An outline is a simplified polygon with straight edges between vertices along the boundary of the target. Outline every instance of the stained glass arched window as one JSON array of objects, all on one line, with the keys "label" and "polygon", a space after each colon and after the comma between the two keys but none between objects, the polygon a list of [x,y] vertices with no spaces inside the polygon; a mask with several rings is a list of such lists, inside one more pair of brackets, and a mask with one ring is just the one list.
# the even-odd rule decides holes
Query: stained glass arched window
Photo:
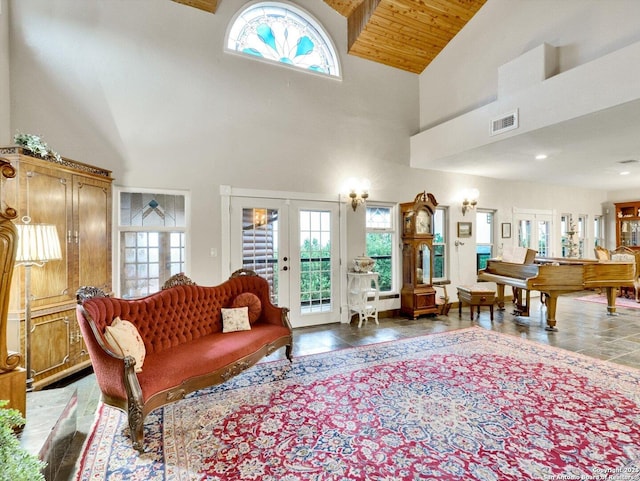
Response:
[{"label": "stained glass arched window", "polygon": [[235,16],[229,29],[226,44],[228,50],[334,77],[340,77],[339,61],[333,43],[320,24],[304,11],[288,3],[278,2],[259,2],[250,5]]}]

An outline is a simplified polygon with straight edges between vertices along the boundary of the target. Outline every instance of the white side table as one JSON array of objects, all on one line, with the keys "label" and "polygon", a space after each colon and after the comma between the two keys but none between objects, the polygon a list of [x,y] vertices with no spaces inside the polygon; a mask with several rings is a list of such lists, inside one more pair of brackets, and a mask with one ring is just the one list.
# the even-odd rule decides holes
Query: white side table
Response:
[{"label": "white side table", "polygon": [[378,319],[378,308],[379,294],[378,273],[372,272],[364,273],[348,272],[348,294],[349,316],[356,312],[359,316],[358,328],[370,318],[374,319],[376,324],[379,324]]}]

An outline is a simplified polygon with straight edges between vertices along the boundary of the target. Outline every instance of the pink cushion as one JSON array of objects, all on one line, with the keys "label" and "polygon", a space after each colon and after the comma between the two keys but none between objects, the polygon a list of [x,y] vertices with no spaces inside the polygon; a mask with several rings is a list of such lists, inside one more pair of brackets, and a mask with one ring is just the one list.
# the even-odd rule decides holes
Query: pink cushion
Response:
[{"label": "pink cushion", "polygon": [[256,321],[260,316],[262,309],[261,302],[259,298],[254,294],[249,292],[245,292],[240,294],[234,298],[231,308],[247,307],[248,309],[249,322],[252,323]]}]

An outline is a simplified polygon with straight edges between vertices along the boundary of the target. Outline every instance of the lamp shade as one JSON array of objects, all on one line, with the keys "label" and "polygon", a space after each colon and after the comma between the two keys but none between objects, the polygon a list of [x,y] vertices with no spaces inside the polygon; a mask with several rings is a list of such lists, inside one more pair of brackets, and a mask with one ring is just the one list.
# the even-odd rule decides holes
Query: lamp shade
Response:
[{"label": "lamp shade", "polygon": [[62,255],[59,239],[55,225],[43,224],[18,224],[17,227],[19,237],[16,258],[16,262],[21,263],[39,263],[61,259]]}]

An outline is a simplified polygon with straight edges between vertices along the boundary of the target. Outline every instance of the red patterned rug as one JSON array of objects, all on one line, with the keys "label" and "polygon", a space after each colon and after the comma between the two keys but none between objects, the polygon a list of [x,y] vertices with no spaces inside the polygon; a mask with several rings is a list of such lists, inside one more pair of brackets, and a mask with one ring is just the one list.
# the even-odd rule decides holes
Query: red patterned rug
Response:
[{"label": "red patterned rug", "polygon": [[328,480],[477,480],[638,479],[640,475],[640,371],[475,327],[461,330],[293,359],[292,366],[285,360],[259,364],[224,385],[195,393],[182,401],[155,411],[145,422],[146,453],[138,456],[126,434],[126,418],[121,411],[102,405],[77,466],[77,480],[257,480],[261,481]]},{"label": "red patterned rug", "polygon": [[[627,308],[640,309],[640,303],[636,302],[634,298],[616,297],[616,303],[615,301],[616,308]],[[580,301],[590,302],[602,304],[607,305],[607,298],[605,294],[592,294],[586,296],[576,297],[573,299]]]}]

